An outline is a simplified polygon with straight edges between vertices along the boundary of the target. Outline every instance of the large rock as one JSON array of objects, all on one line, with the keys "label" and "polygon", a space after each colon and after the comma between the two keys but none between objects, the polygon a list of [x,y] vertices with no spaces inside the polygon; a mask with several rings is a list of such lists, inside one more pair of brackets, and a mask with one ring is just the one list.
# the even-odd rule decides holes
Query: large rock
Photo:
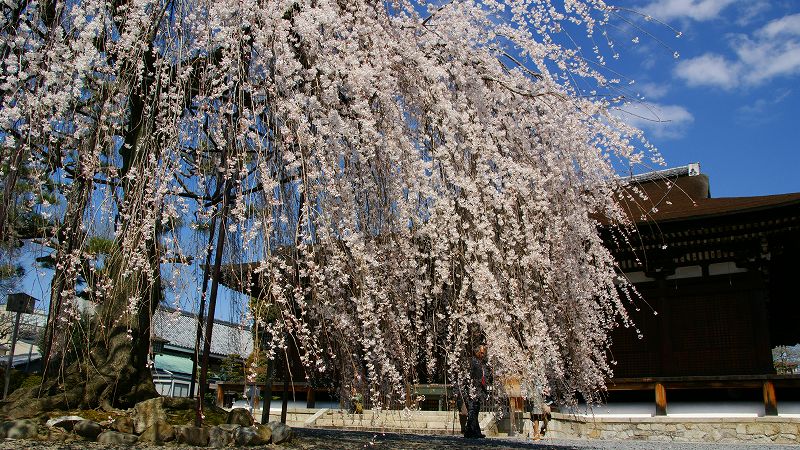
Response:
[{"label": "large rock", "polygon": [[182,410],[194,410],[196,406],[196,399],[185,397],[163,397],[163,406],[165,409]]},{"label": "large rock", "polygon": [[61,428],[57,427],[50,427],[40,433],[38,437],[40,440],[44,440],[54,442],[62,442],[75,440],[75,435],[72,434]]},{"label": "large rock", "polygon": [[175,435],[177,443],[198,446],[207,446],[210,438],[208,429],[191,426],[180,426],[175,428]]},{"label": "large rock", "polygon": [[149,442],[159,444],[171,441],[175,439],[175,430],[173,426],[166,422],[158,422],[145,430],[139,437],[139,442]]},{"label": "large rock", "polygon": [[262,441],[266,444],[272,441],[272,429],[266,425],[257,424],[253,426],[256,428],[258,434]]},{"label": "large rock", "polygon": [[19,439],[28,439],[36,437],[38,434],[38,428],[35,421],[27,419],[19,419],[17,420],[3,422],[0,426],[0,438]]},{"label": "large rock", "polygon": [[228,425],[226,426],[222,425],[216,426],[209,429],[209,447],[220,448],[230,446],[234,441],[234,432],[241,427],[237,425]]},{"label": "large rock", "polygon": [[269,443],[271,438],[272,433],[269,427],[258,425],[259,426],[243,427],[237,429],[234,435],[235,443],[240,446],[249,446],[264,445]]},{"label": "large rock", "polygon": [[111,423],[110,428],[115,431],[128,434],[133,434],[135,430],[133,419],[127,416],[118,417]]},{"label": "large rock", "polygon": [[235,431],[234,436],[235,441],[236,445],[241,446],[256,445],[252,443],[258,436],[254,428],[247,427],[240,427]]},{"label": "large rock", "polygon": [[164,397],[158,397],[137,403],[133,408],[132,417],[134,425],[134,431],[138,434],[140,434],[150,427],[160,422],[166,422],[167,418],[164,406]]},{"label": "large rock", "polygon": [[85,420],[83,417],[72,415],[68,416],[61,416],[52,418],[46,421],[46,425],[49,427],[54,427],[61,428],[68,431],[72,431],[75,424],[80,421]]},{"label": "large rock", "polygon": [[93,421],[89,420],[82,420],[74,424],[73,432],[84,438],[89,440],[94,441],[102,431],[101,426],[97,423]]},{"label": "large rock", "polygon": [[244,408],[234,408],[228,413],[226,421],[227,424],[237,424],[243,427],[249,427],[253,425],[254,421],[253,417],[249,410]]},{"label": "large rock", "polygon": [[241,425],[235,424],[221,424],[217,426],[224,430],[231,432],[235,432],[236,430],[237,429],[241,427]]},{"label": "large rock", "polygon": [[268,422],[267,427],[271,428],[272,438],[272,443],[278,444],[292,440],[292,428],[278,421]]},{"label": "large rock", "polygon": [[139,438],[136,435],[114,431],[107,431],[100,434],[97,438],[97,442],[99,443],[111,445],[122,445],[129,446],[135,444]]}]

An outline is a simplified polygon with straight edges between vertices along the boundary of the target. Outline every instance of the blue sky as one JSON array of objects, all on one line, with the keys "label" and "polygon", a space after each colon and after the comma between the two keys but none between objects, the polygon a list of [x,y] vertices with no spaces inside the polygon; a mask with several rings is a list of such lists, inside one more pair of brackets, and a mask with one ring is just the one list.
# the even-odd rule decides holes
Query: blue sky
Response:
[{"label": "blue sky", "polygon": [[[630,116],[629,120],[645,130],[671,167],[700,161],[702,171],[710,176],[712,197],[765,195],[800,191],[798,140],[800,133],[800,0],[765,1],[761,0],[644,0],[619,3],[620,5],[649,15],[680,31],[681,36],[654,21],[637,20],[643,29],[652,31],[656,38],[632,28],[617,30],[616,38],[623,48],[619,71],[636,81],[630,88],[644,96],[646,103],[630,106],[638,114],[664,121],[658,122]],[[676,59],[672,54],[675,50],[681,55]],[[634,18],[633,12],[624,16]]]}]

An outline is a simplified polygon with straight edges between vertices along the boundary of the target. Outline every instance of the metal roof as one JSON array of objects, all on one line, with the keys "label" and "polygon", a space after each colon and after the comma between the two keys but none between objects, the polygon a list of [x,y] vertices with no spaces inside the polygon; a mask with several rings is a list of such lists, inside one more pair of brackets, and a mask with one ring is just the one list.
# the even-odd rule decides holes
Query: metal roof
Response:
[{"label": "metal roof", "polygon": [[[183,349],[193,353],[195,346],[197,319],[197,315],[161,307],[157,310],[153,318],[154,334],[158,337],[167,340],[170,347]],[[211,353],[221,356],[236,354],[246,357],[253,351],[253,339],[250,327],[233,323],[215,320],[212,332],[211,347]]]},{"label": "metal roof", "polygon": [[687,176],[695,176],[700,175],[700,167],[699,163],[690,163],[689,165],[643,173],[626,177],[621,177],[622,180],[632,183],[640,183],[648,181],[663,180],[676,177]]},{"label": "metal roof", "polygon": [[172,355],[162,354],[156,354],[154,360],[154,365],[156,369],[167,371],[174,373],[191,374],[192,372],[193,361],[189,358]]}]

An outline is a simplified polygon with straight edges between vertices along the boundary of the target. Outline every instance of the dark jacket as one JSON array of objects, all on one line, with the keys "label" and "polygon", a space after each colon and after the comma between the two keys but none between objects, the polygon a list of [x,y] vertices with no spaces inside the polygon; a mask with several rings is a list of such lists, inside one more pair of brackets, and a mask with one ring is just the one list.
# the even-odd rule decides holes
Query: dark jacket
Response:
[{"label": "dark jacket", "polygon": [[470,366],[470,374],[472,383],[475,389],[475,392],[479,394],[484,394],[488,392],[488,387],[491,383],[491,374],[483,360],[473,356]]}]

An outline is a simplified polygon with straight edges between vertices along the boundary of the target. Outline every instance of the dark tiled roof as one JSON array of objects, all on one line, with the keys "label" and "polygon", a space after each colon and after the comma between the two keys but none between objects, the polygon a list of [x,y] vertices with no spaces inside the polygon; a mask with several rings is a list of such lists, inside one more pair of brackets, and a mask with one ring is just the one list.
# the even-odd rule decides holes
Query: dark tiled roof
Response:
[{"label": "dark tiled roof", "polygon": [[[629,194],[622,202],[632,220],[636,222],[665,222],[677,220],[687,220],[754,212],[764,209],[796,205],[800,205],[800,193],[793,193],[763,196],[710,198],[709,184],[707,175],[669,177],[630,183]],[[645,193],[645,199],[639,198],[638,192]]]},{"label": "dark tiled roof", "polygon": [[[155,335],[168,341],[168,345],[180,347],[194,352],[196,335],[197,315],[165,308],[159,308],[154,315],[153,322]],[[212,334],[211,347],[211,353],[223,356],[231,354],[238,354],[242,356],[248,356],[253,350],[253,340],[250,328],[228,322],[215,321]]]}]

